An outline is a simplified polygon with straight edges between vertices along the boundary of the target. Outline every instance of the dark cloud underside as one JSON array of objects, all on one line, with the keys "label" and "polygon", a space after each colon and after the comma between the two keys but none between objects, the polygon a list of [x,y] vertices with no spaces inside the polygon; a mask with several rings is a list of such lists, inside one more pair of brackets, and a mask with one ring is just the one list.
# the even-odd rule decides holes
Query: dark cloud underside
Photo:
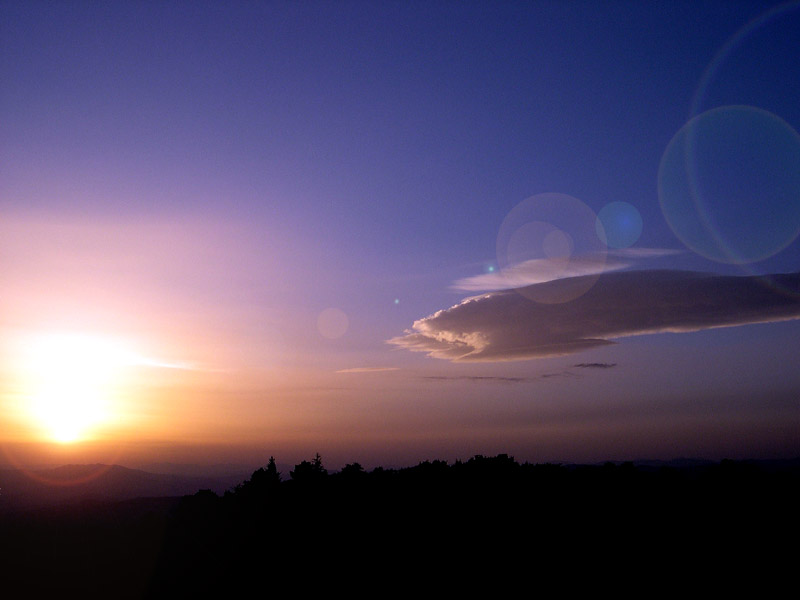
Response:
[{"label": "dark cloud underside", "polygon": [[[800,274],[773,275],[768,278],[723,276],[681,271],[628,271],[604,274],[586,294],[572,301],[560,304],[543,304],[530,300],[532,290],[547,295],[548,287],[581,285],[581,277],[538,284],[519,290],[505,290],[467,299],[457,305],[419,320],[402,336],[391,339],[389,343],[413,351],[424,352],[433,357],[461,361],[493,361],[516,360],[565,355],[613,343],[616,338],[662,332],[682,332],[800,318]],[[598,364],[584,363],[576,366],[591,367]]]}]

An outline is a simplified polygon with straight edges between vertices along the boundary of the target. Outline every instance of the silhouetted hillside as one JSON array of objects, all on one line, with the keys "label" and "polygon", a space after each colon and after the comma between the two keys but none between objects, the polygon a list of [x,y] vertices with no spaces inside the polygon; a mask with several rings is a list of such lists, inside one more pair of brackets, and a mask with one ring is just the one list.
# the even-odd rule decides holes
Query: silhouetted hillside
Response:
[{"label": "silhouetted hillside", "polygon": [[206,491],[183,499],[172,517],[153,589],[173,593],[214,589],[224,594],[265,566],[303,584],[305,590],[325,591],[343,576],[352,590],[392,590],[412,593],[435,586],[442,593],[482,592],[500,598],[518,593],[514,588],[535,572],[539,578],[561,578],[586,565],[606,564],[617,569],[651,569],[661,563],[672,564],[671,570],[699,561],[726,559],[736,564],[745,559],[750,569],[768,556],[780,565],[782,556],[773,556],[776,531],[797,530],[795,507],[800,470],[797,462],[680,462],[679,466],[637,467],[632,463],[593,465],[520,464],[507,455],[477,456],[465,462],[425,461],[411,468],[365,470],[355,462],[336,473],[327,473],[319,456],[296,466],[282,482],[272,463],[223,497]]},{"label": "silhouetted hillside", "polygon": [[[305,595],[338,591],[370,597],[392,594],[474,594],[504,597],[519,593],[519,586],[559,585],[566,590],[585,590],[616,573],[652,573],[649,578],[706,576],[712,562],[736,573],[759,573],[765,566],[789,572],[791,560],[777,542],[795,539],[799,527],[796,512],[800,461],[727,461],[676,466],[629,463],[593,465],[522,464],[503,454],[492,457],[476,456],[464,462],[424,461],[410,468],[365,470],[356,462],[329,473],[319,455],[281,474],[273,460],[221,496],[208,488],[178,499],[154,498],[118,502],[82,501],[0,517],[0,562],[9,570],[4,590],[23,585],[30,596],[71,592],[86,597],[231,597],[245,594],[267,596],[290,591]],[[133,481],[138,475],[110,468],[107,481]],[[77,475],[74,469],[60,472],[67,478]]]}]

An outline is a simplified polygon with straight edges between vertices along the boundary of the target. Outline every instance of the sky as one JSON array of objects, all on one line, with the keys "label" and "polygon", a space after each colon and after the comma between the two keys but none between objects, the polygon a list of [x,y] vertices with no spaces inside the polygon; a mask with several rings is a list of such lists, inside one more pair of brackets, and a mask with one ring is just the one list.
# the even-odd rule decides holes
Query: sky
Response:
[{"label": "sky", "polygon": [[0,464],[29,466],[70,462],[114,462],[132,467],[168,463],[260,465],[271,455],[289,465],[319,453],[332,469],[355,460],[368,467],[507,453],[524,462],[563,462],[677,458],[783,458],[800,456],[800,44],[800,2],[677,1],[385,2],[2,2],[0,16]]}]

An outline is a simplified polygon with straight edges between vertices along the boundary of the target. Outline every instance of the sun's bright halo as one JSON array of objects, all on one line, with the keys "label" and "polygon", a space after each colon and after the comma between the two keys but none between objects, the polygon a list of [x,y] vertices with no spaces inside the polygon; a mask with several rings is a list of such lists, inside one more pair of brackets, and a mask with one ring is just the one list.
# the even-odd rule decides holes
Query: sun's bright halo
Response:
[{"label": "sun's bright halo", "polygon": [[62,443],[69,443],[83,440],[93,428],[113,418],[113,396],[123,368],[132,363],[133,354],[119,342],[95,336],[71,333],[42,335],[31,338],[25,346],[24,355],[25,384],[29,416],[50,440]]}]

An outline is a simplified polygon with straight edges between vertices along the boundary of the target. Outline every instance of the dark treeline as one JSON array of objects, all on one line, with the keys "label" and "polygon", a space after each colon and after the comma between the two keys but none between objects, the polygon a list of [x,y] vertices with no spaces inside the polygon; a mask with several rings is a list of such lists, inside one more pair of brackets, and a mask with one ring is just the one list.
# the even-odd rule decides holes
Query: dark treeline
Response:
[{"label": "dark treeline", "polygon": [[307,589],[315,585],[378,590],[439,586],[446,590],[500,592],[504,585],[526,580],[529,574],[541,578],[611,559],[621,570],[642,563],[648,568],[668,557],[680,555],[682,564],[709,560],[709,553],[732,553],[735,560],[774,549],[773,535],[796,527],[798,466],[774,470],[753,463],[729,461],[691,468],[637,468],[631,463],[582,466],[519,463],[505,453],[495,457],[476,456],[464,462],[425,461],[411,468],[365,470],[357,463],[348,464],[340,472],[328,473],[319,456],[299,464],[282,478],[273,459],[249,479],[221,497],[204,490],[183,500],[173,515],[152,590],[170,593],[178,591],[218,589],[221,593],[257,572],[279,573]]},{"label": "dark treeline", "polygon": [[[284,592],[323,593],[337,590],[361,596],[427,592],[444,594],[478,592],[497,597],[510,596],[518,586],[558,585],[561,590],[585,589],[622,576],[629,585],[631,573],[649,573],[658,578],[704,574],[719,561],[743,576],[768,563],[771,570],[793,569],[791,555],[780,550],[781,540],[794,542],[798,531],[797,511],[800,470],[798,463],[727,462],[678,468],[635,466],[631,463],[585,466],[521,463],[504,454],[492,457],[478,456],[451,464],[436,460],[401,469],[376,468],[368,472],[356,462],[330,474],[319,455],[280,474],[273,459],[223,496],[204,489],[181,499],[83,505],[0,526],[3,566],[9,569],[5,587],[22,583],[43,592],[78,591],[83,597],[230,597],[247,594],[262,598]],[[775,577],[759,584],[768,587]]]}]

